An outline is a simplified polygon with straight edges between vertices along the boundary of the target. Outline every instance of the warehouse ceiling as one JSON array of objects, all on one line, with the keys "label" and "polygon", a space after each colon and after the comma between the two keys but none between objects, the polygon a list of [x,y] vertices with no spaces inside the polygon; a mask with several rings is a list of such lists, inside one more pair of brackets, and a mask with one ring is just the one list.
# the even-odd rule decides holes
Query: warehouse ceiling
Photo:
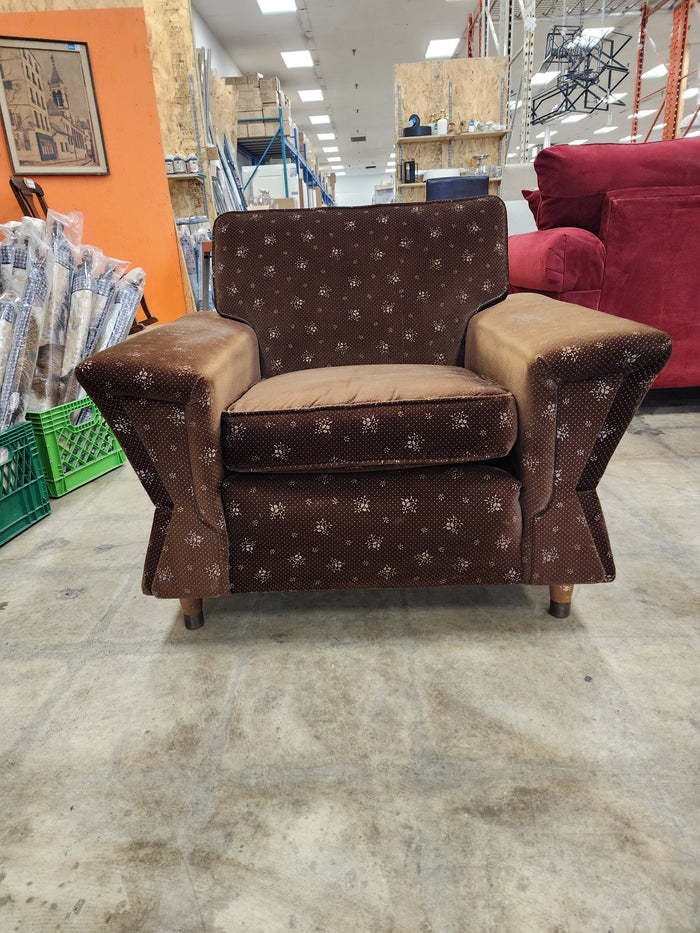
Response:
[{"label": "warehouse ceiling", "polygon": [[[474,0],[296,0],[297,12],[263,15],[256,0],[194,0],[194,8],[243,74],[251,71],[278,76],[291,101],[293,121],[313,140],[315,153],[322,159],[322,146],[337,146],[345,173],[394,172],[385,166],[394,148],[393,64],[423,60],[429,40],[461,37],[453,57],[465,57],[468,14],[476,10]],[[537,0],[534,62],[536,72],[543,61],[546,35],[553,24],[580,22],[590,29],[606,25],[631,37],[620,58],[631,72],[615,92],[623,94],[623,105],[590,115],[577,122],[550,124],[552,144],[585,139],[590,142],[615,142],[629,135],[639,32],[639,3],[626,0]],[[668,61],[672,15],[663,9],[649,20],[653,44],[647,43],[645,69]],[[645,135],[661,102],[665,78],[644,80],[641,95],[651,95],[640,109],[653,111],[640,120],[640,132]],[[513,26],[514,62],[511,77],[511,97],[517,96],[520,82],[520,57],[516,54],[522,43],[522,21],[518,18]],[[700,14],[691,15],[689,71],[699,66]],[[284,65],[280,52],[310,50],[314,67],[290,69]],[[689,77],[685,114],[693,114],[698,104],[698,72]],[[508,161],[519,159],[519,112],[516,108]],[[320,87],[325,100],[314,103],[301,103],[297,91]],[[534,126],[529,137],[532,146],[541,145],[544,126]],[[311,125],[311,115],[329,114],[331,125]],[[335,132],[336,140],[317,141],[317,132]],[[499,12],[497,4],[492,12],[497,25]],[[362,142],[351,142],[351,137],[366,137]],[[661,138],[660,128],[650,138]],[[615,126],[610,132],[594,133]],[[488,54],[498,54],[492,45]]]}]

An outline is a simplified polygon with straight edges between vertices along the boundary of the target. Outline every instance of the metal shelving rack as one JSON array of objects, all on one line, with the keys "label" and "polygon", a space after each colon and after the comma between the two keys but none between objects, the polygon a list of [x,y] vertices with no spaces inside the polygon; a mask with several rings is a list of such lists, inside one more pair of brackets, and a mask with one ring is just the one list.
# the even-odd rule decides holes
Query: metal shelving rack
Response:
[{"label": "metal shelving rack", "polygon": [[[252,159],[256,167],[244,186],[244,191],[248,188],[257,171],[257,167],[265,163],[267,158],[281,158],[285,168],[283,172],[285,191],[285,197],[290,197],[286,166],[289,162],[296,166],[298,176],[310,187],[319,189],[324,205],[333,206],[333,198],[328,189],[307,161],[306,144],[299,145],[296,126],[291,135],[284,135],[282,111],[280,107],[278,118],[278,128],[273,136],[250,137],[238,140],[238,148],[245,154]],[[240,120],[239,122],[248,124],[273,122],[269,119],[253,118]]]}]

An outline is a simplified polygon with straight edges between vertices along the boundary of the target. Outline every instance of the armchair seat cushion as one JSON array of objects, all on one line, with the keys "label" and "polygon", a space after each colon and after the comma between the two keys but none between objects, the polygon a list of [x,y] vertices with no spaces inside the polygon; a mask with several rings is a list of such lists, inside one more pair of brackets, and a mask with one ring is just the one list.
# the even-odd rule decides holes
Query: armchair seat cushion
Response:
[{"label": "armchair seat cushion", "polygon": [[222,414],[222,445],[225,467],[231,471],[264,473],[350,471],[482,461],[507,456],[517,437],[516,402],[509,391],[461,367],[413,364],[378,364],[345,366],[289,372],[257,382]]}]

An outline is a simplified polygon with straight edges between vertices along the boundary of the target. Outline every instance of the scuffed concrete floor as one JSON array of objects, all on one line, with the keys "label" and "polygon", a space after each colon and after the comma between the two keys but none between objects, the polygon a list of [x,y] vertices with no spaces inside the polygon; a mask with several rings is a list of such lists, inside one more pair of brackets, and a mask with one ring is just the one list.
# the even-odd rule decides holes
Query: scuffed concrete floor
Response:
[{"label": "scuffed concrete floor", "polygon": [[0,931],[253,931],[459,933],[676,933],[700,930],[700,735],[698,675],[700,652],[700,402],[697,395],[676,404],[666,396],[646,404],[613,460],[600,491],[619,570],[617,583],[577,589],[571,619],[559,622],[546,615],[546,589],[511,587],[448,591],[401,591],[244,596],[208,603],[206,628],[188,634],[174,604],[140,595],[140,568],[150,524],[150,504],[127,466],[53,503],[53,515],[5,546],[0,554]]}]

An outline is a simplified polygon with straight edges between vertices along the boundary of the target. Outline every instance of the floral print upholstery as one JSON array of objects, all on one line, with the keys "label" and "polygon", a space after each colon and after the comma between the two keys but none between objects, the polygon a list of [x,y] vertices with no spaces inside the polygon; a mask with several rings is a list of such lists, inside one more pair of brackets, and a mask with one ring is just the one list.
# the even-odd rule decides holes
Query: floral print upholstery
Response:
[{"label": "floral print upholstery", "polygon": [[505,471],[489,465],[353,473],[229,476],[222,489],[231,550],[231,586],[233,592],[298,589],[402,587],[513,583],[521,581],[519,482]]},{"label": "floral print upholstery", "polygon": [[511,393],[461,367],[389,364],[307,370],[265,379],[250,389],[223,413],[222,440],[224,462],[227,469],[242,472],[281,472],[365,469],[455,463],[488,460],[506,456],[517,437],[517,413]]},{"label": "floral print upholstery", "polygon": [[[216,226],[215,273],[219,313],[198,313],[147,331],[80,364],[77,377],[108,420],[154,504],[155,517],[144,570],[143,591],[161,597],[201,597],[268,589],[457,585],[487,583],[591,583],[613,578],[615,568],[595,487],[647,389],[670,355],[669,336],[644,325],[532,294],[507,296],[506,240],[503,202],[489,198],[459,202],[223,215]],[[327,435],[320,410],[291,415],[291,394],[281,394],[275,415],[285,426],[277,441],[292,448],[303,432],[290,421],[306,418],[304,458],[286,461],[294,472],[240,472],[221,423],[251,389],[274,386],[271,376],[323,368],[386,365],[467,367],[481,386],[484,403],[494,398],[514,420],[481,461],[425,466],[370,463],[368,446],[358,459],[364,413],[351,430],[352,406],[333,414],[330,434],[343,445],[323,448]],[[429,425],[439,406],[448,421],[455,398],[437,399],[414,400]],[[246,455],[268,463],[283,459],[260,440]],[[332,472],[297,472],[315,449],[319,466],[331,459]],[[428,429],[417,429],[390,443],[407,445],[413,433],[428,441]],[[446,457],[445,430],[430,438]],[[403,398],[388,402],[397,410],[407,407]],[[248,410],[238,421],[262,415]]]},{"label": "floral print upholstery", "polygon": [[214,226],[215,305],[221,315],[246,322],[254,329],[260,345],[262,376],[305,369],[368,363],[413,363],[462,365],[465,327],[472,314],[504,297],[508,291],[507,236],[504,204],[498,198],[485,197],[425,204],[294,211],[242,212],[220,215]]}]

